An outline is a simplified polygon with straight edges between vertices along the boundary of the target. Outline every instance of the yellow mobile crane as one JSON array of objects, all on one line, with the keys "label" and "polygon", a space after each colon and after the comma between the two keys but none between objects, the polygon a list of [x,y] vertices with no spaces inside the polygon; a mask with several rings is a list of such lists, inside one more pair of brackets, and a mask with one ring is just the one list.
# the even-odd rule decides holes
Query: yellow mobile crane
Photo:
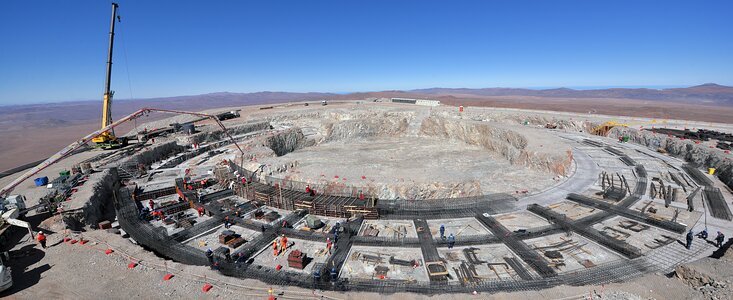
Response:
[{"label": "yellow mobile crane", "polygon": [[667,124],[667,119],[663,120],[660,122],[654,119],[647,121],[639,121],[623,123],[622,122],[610,121],[606,122],[595,127],[590,132],[595,135],[607,136],[609,131],[614,127],[618,126],[627,127],[633,127],[645,125]]},{"label": "yellow mobile crane", "polygon": [[[113,53],[115,20],[117,17],[116,12],[118,7],[118,3],[112,3],[112,14],[110,28],[108,58],[106,72],[105,89],[103,101],[103,108],[101,122],[101,128],[104,128],[113,123],[111,109],[113,96],[114,92],[110,90],[111,82],[112,61]],[[113,129],[104,132],[92,140],[99,148],[108,149],[123,147],[127,145],[127,138],[116,136]]]}]

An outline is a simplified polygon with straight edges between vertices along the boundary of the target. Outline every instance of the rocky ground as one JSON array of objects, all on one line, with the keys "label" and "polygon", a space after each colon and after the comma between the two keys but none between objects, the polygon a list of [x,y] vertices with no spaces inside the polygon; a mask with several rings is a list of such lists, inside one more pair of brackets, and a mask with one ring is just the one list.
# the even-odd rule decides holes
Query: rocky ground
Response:
[{"label": "rocky ground", "polygon": [[331,107],[305,107],[253,112],[245,117],[249,120],[266,120],[274,127],[288,129],[258,142],[244,143],[248,153],[246,168],[252,171],[261,169],[265,175],[326,186],[342,186],[355,187],[381,199],[421,199],[475,196],[491,193],[525,191],[534,192],[542,190],[560,181],[571,172],[572,153],[553,135],[549,135],[542,129],[514,120],[495,118],[485,115],[473,115],[470,120],[447,109],[421,106],[398,106],[380,103],[356,104],[352,103]]},{"label": "rocky ground", "polygon": [[[27,236],[17,238],[21,241],[12,250],[13,259],[11,263],[15,285],[11,290],[0,293],[0,297],[12,299],[94,299],[105,298],[116,299],[173,297],[183,299],[231,298],[264,299],[270,287],[256,280],[225,277],[203,267],[186,266],[165,260],[117,235],[102,231],[90,231],[83,235],[91,242],[85,245],[63,243],[63,230],[57,217],[44,222],[41,227],[49,232],[49,249],[43,251]],[[284,286],[272,286],[279,299],[373,299],[392,298],[415,299],[429,298],[440,299],[490,298],[501,299],[584,299],[731,299],[733,295],[733,256],[730,252],[720,251],[711,257],[681,266],[667,274],[651,274],[622,283],[576,287],[560,286],[544,290],[507,293],[468,295],[464,294],[427,296],[416,294],[402,294],[383,295],[371,293],[342,293],[315,291]],[[544,121],[560,123],[564,130],[578,131],[587,129],[588,120],[559,120],[545,113],[518,114],[487,109],[470,115],[470,121],[517,125],[525,123],[535,128],[543,126]],[[73,157],[41,173],[50,177],[95,153],[87,152]],[[679,153],[669,153],[682,156],[690,155],[708,160],[708,156],[698,153],[696,148],[674,142],[666,149],[680,149]],[[35,188],[30,180],[15,191],[32,198],[43,193],[45,188]],[[232,125],[252,120],[261,111],[251,110],[253,115],[225,122]],[[404,132],[416,133],[409,116]],[[209,292],[202,292],[201,288],[206,282],[214,286]],[[176,276],[170,281],[161,280],[167,272]],[[7,183],[17,175],[0,179],[0,183]],[[131,262],[139,263],[134,269],[128,267]],[[451,116],[450,111],[438,116]],[[288,120],[278,119],[284,126]],[[112,249],[113,253],[105,254],[106,249]]]},{"label": "rocky ground", "polygon": [[[437,299],[531,299],[733,299],[733,250],[728,250],[733,240],[711,256],[692,263],[686,264],[667,274],[650,274],[624,282],[597,286],[559,286],[544,290],[489,294],[453,294],[429,296],[406,293],[383,295],[363,292],[341,293],[326,291],[316,291],[286,286],[269,286],[253,279],[240,279],[222,276],[205,267],[184,265],[163,259],[115,234],[102,230],[69,235],[74,238],[88,240],[86,245],[63,243],[64,231],[58,216],[42,221],[39,227],[49,233],[49,248],[45,251],[25,236],[11,252],[13,276],[15,284],[11,290],[0,293],[0,297],[11,299],[98,299],[102,297],[109,299],[153,298],[204,299],[265,299],[268,295],[268,289],[273,288],[278,299],[381,299],[385,298],[418,299],[428,298]],[[208,283],[214,287],[208,292],[202,291],[203,286]],[[174,274],[173,278],[167,281],[162,279],[167,273]],[[130,269],[131,262],[138,264]],[[106,254],[108,248],[114,252]]]}]

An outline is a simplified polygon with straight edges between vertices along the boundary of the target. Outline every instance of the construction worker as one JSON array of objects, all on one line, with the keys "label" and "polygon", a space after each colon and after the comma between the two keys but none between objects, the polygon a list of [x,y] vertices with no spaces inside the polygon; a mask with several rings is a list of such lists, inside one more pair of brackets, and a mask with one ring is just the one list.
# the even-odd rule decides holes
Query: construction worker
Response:
[{"label": "construction worker", "polygon": [[148,216],[150,213],[149,209],[147,207],[143,207],[139,215],[139,219],[142,221],[146,220]]},{"label": "construction worker", "polygon": [[237,259],[236,257],[235,264],[237,269],[241,268],[241,264],[244,262],[244,258],[245,258],[244,254],[240,252],[240,253],[237,254]]},{"label": "construction worker", "polygon": [[305,193],[309,194],[311,193],[311,189],[309,185],[307,185],[305,189]]},{"label": "construction worker", "polygon": [[46,237],[44,233],[43,232],[39,232],[36,238],[39,243],[43,249],[46,249]]},{"label": "construction worker", "polygon": [[445,226],[442,224],[441,224],[439,229],[440,233],[440,237],[441,239],[445,239],[445,234],[444,236],[445,230]]},{"label": "construction worker", "polygon": [[214,262],[213,252],[211,248],[208,248],[205,254],[211,266]]},{"label": "construction worker", "polygon": [[152,199],[150,200],[149,201],[149,206],[151,210],[153,210],[155,205],[155,203]]},{"label": "construction worker", "polygon": [[455,243],[455,238],[453,234],[451,233],[448,237],[447,242],[448,240],[448,248],[451,249],[452,249]]},{"label": "construction worker", "polygon": [[332,267],[330,274],[331,276],[331,280],[335,282],[336,280],[337,282],[338,277],[338,273],[335,267]]},{"label": "construction worker", "polygon": [[224,226],[227,230],[228,229],[231,227],[231,223],[229,219],[229,216],[225,216]]},{"label": "construction worker", "polygon": [[694,235],[692,231],[693,230],[690,230],[687,235],[686,238],[686,249],[690,249],[693,239]]},{"label": "construction worker", "polygon": [[313,273],[313,277],[315,282],[319,282],[321,278],[321,273],[320,269],[316,269]]},{"label": "construction worker", "polygon": [[200,217],[204,215],[205,214],[205,210],[203,206],[199,206],[197,209],[198,213],[199,218]]},{"label": "construction worker", "polygon": [[283,234],[281,238],[281,253],[284,254],[287,248],[287,237]]},{"label": "construction worker", "polygon": [[327,237],[326,246],[327,250],[329,254],[331,254],[332,242],[329,237],[328,239]]},{"label": "construction worker", "polygon": [[718,248],[722,247],[723,243],[723,242],[725,238],[724,234],[722,232],[718,231],[715,239],[716,243],[716,245]]},{"label": "construction worker", "polygon": [[698,234],[697,236],[705,240],[707,239],[708,235],[707,228],[704,229],[704,230],[699,233]]},{"label": "construction worker", "polygon": [[278,241],[276,238],[273,242],[273,254],[274,256],[278,256],[279,255],[278,246]]}]

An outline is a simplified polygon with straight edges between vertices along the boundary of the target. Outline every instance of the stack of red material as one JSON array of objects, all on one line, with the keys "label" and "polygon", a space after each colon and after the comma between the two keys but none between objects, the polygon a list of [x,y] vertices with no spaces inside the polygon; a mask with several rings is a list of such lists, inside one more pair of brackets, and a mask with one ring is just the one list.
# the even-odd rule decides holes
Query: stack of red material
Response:
[{"label": "stack of red material", "polygon": [[304,253],[303,253],[299,250],[294,250],[289,254],[288,259],[288,266],[292,268],[303,269],[304,269],[305,265],[304,261],[306,257]]}]

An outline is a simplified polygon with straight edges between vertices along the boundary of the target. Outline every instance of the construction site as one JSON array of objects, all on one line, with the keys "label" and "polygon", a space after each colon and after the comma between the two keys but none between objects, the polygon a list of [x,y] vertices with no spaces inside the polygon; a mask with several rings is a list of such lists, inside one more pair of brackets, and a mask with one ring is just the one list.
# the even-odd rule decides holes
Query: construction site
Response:
[{"label": "construction site", "polygon": [[[717,248],[701,239],[695,239],[688,251],[682,243],[688,230],[727,231],[733,229],[731,221],[730,161],[728,152],[668,136],[617,125],[601,136],[592,133],[604,123],[602,119],[575,121],[556,119],[557,129],[546,126],[546,113],[469,107],[461,111],[454,107],[396,103],[384,101],[347,100],[308,106],[295,102],[264,109],[257,107],[237,107],[237,117],[221,121],[212,113],[181,114],[174,122],[190,124],[186,132],[162,125],[174,121],[166,119],[138,126],[158,128],[160,133],[113,150],[64,149],[57,158],[28,171],[25,179],[62,169],[61,175],[50,180],[58,197],[49,197],[47,187],[10,182],[7,191],[23,194],[29,203],[38,198],[37,212],[62,216],[52,227],[63,243],[83,243],[90,230],[112,235],[176,263],[207,267],[223,276],[256,279],[264,285],[291,286],[319,291],[435,294],[477,292],[507,292],[548,288],[559,285],[582,286],[626,281],[648,273],[667,273],[680,265],[709,255]],[[671,154],[682,142],[719,159],[714,166],[696,163],[697,152]],[[654,148],[637,141],[642,137],[656,139],[664,146]],[[686,160],[674,156],[693,156]]]},{"label": "construction site", "polygon": [[[101,129],[87,134],[38,165],[0,177],[2,203],[2,243],[12,254],[3,258],[3,275],[10,280],[7,291],[21,298],[70,298],[70,293],[53,294],[60,267],[44,261],[58,257],[78,262],[75,271],[97,277],[95,282],[77,282],[79,298],[94,298],[95,284],[121,297],[256,298],[277,295],[278,299],[327,298],[379,298],[400,293],[418,297],[478,294],[526,298],[548,290],[547,298],[582,299],[592,290],[614,284],[619,288],[645,276],[680,273],[680,267],[707,258],[731,245],[727,238],[715,246],[716,231],[733,237],[733,156],[730,152],[732,124],[636,118],[604,115],[446,105],[432,99],[380,98],[303,101],[191,112],[169,109],[143,108],[114,122],[111,118],[110,70],[112,57],[111,40]],[[37,240],[46,248],[46,235],[52,247],[40,254],[33,251]],[[122,124],[134,127],[122,133]]]}]

